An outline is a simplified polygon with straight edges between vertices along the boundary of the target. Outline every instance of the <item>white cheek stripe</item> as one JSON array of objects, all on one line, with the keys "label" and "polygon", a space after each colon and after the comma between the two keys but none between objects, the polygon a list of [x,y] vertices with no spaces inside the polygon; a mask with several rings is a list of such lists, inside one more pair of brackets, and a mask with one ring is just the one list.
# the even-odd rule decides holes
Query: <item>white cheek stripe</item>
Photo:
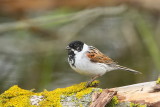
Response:
[{"label": "white cheek stripe", "polygon": [[88,45],[84,44],[83,47],[82,53],[83,52],[89,51],[88,50]]}]

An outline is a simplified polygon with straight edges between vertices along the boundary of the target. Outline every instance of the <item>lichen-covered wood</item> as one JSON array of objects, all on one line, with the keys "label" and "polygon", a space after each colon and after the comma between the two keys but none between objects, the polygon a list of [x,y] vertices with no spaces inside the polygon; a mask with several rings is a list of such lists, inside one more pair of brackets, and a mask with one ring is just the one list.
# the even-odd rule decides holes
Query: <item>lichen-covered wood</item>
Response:
[{"label": "lichen-covered wood", "polygon": [[95,81],[94,81],[91,86],[91,87],[86,87],[86,82],[85,82],[68,87],[64,88],[59,88],[52,91],[49,91],[45,90],[42,92],[36,93],[29,90],[25,90],[18,87],[17,85],[13,86],[0,95],[0,107],[106,107],[104,106],[111,107],[160,107],[160,96],[159,85],[160,84],[155,81],[142,83],[126,86],[108,89],[103,89],[92,87],[99,82]]},{"label": "lichen-covered wood", "polygon": [[63,107],[61,106],[70,107],[76,107],[80,106],[84,107],[89,106],[92,100],[92,94],[96,92],[101,92],[102,90],[103,89],[91,87],[99,82],[97,81],[93,81],[90,88],[89,86],[88,89],[86,86],[86,82],[81,82],[83,83],[73,85],[69,87],[63,88],[58,88],[52,91],[49,91],[45,90],[42,92],[36,93],[29,90],[25,90],[18,87],[17,85],[13,86],[0,95],[0,107]]},{"label": "lichen-covered wood", "polygon": [[[131,107],[135,107],[136,104],[136,107],[160,107],[160,91],[155,91],[155,87],[157,87],[156,81],[151,81],[153,82],[148,82],[142,83],[126,86],[115,88],[110,89],[110,90],[115,91],[117,91],[117,95],[115,96],[117,96],[120,103],[124,103],[123,106],[117,106],[120,107],[126,107],[130,106]],[[126,106],[127,105],[129,106]]]}]

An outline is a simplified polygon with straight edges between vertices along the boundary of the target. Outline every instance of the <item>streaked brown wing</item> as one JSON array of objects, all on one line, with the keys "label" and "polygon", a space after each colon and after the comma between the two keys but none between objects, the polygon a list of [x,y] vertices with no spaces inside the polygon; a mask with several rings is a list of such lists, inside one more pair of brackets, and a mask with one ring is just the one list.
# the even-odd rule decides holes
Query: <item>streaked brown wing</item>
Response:
[{"label": "streaked brown wing", "polygon": [[91,50],[86,53],[88,57],[89,57],[92,62],[96,62],[110,64],[115,63],[112,59],[102,53],[97,49],[93,47],[92,47],[89,49]]}]

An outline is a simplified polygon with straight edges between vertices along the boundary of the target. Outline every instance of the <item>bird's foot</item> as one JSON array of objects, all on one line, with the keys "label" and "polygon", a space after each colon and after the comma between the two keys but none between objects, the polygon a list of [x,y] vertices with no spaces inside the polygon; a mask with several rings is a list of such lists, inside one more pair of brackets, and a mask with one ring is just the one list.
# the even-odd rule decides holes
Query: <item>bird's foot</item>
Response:
[{"label": "bird's foot", "polygon": [[[93,76],[90,81],[87,82],[86,87],[94,87],[98,86],[99,80],[98,82],[94,82],[96,79],[97,78],[101,75],[95,75],[97,76]],[[95,85],[95,83],[96,83],[96,84]]]},{"label": "bird's foot", "polygon": [[97,87],[99,83],[99,81],[97,80],[92,80],[90,81],[89,81],[86,83],[86,87]]}]

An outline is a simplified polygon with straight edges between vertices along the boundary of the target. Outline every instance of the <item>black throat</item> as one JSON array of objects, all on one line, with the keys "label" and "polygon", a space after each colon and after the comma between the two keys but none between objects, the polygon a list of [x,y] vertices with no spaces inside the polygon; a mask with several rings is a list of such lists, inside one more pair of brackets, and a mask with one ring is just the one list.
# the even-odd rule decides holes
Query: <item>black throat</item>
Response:
[{"label": "black throat", "polygon": [[75,56],[74,52],[70,50],[68,53],[68,58],[69,62],[72,66],[76,67],[75,64]]}]

